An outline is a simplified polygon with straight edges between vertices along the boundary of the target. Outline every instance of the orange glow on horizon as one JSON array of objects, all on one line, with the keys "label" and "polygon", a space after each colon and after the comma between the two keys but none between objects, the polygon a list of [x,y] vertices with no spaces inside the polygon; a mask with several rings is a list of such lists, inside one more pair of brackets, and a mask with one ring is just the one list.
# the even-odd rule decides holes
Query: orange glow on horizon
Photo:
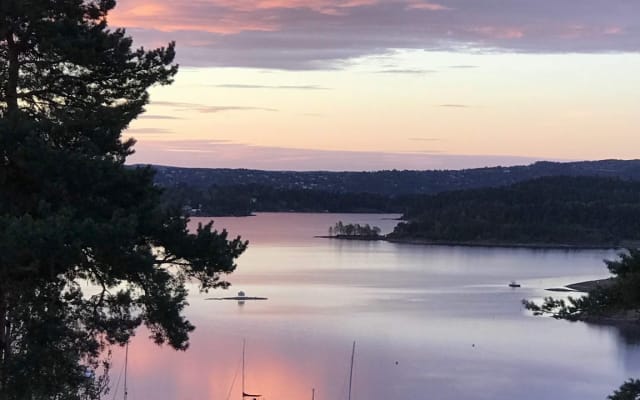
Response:
[{"label": "orange glow on horizon", "polygon": [[[241,339],[224,334],[222,338],[212,339],[216,333],[209,332],[205,335],[192,335],[191,349],[186,352],[177,352],[165,346],[159,347],[146,337],[146,331],[142,330],[132,341],[129,347],[129,358],[128,369],[130,382],[147,382],[156,383],[159,391],[164,384],[171,382],[171,388],[183,397],[192,398],[226,398],[233,383],[232,398],[238,398],[241,391],[240,367],[241,363]],[[249,342],[247,347],[245,377],[245,392],[262,395],[267,399],[290,398],[307,398],[312,386],[322,390],[330,385],[322,368],[318,368],[317,363],[311,362],[301,365],[293,364],[286,354],[280,354],[283,350],[282,345],[270,345],[262,346],[256,341]],[[114,360],[115,374],[122,365],[124,349],[116,349]],[[342,364],[345,360],[338,360]],[[135,387],[135,383],[129,386]],[[138,392],[142,389],[138,386]]]}]

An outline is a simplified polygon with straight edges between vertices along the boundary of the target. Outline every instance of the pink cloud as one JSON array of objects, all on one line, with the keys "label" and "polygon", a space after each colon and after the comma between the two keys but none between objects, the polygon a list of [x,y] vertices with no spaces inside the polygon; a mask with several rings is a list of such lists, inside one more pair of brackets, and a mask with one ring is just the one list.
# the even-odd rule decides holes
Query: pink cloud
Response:
[{"label": "pink cloud", "polygon": [[611,27],[604,29],[603,33],[606,35],[619,35],[624,33],[624,29],[620,27],[614,26],[615,27]]},{"label": "pink cloud", "polygon": [[[214,2],[196,2],[188,4],[175,4],[180,2],[169,3],[159,0],[146,0],[139,2],[131,0],[119,1],[117,8],[109,16],[109,23],[113,26],[122,26],[130,28],[142,28],[166,32],[183,31],[195,31],[222,34],[232,34],[247,31],[274,31],[280,29],[280,24],[272,17],[254,15],[241,8],[225,8],[224,4],[218,5]],[[224,7],[216,12],[214,8],[220,6]]]},{"label": "pink cloud", "polygon": [[[247,0],[211,0],[196,2],[179,1],[169,2],[162,0],[120,0],[116,9],[109,16],[110,25],[152,29],[168,32],[177,31],[198,31],[223,34],[231,34],[247,31],[277,31],[281,26],[277,12],[289,9],[306,9],[320,14],[331,15],[344,15],[346,9],[376,4],[378,0],[261,0],[257,1]],[[274,11],[270,14],[263,14],[264,11]]]},{"label": "pink cloud", "polygon": [[471,28],[470,31],[477,33],[490,38],[501,39],[519,39],[525,36],[524,32],[521,29],[513,27],[506,27],[486,26],[482,26],[484,27]]},{"label": "pink cloud", "polygon": [[558,33],[558,36],[566,39],[577,40],[597,40],[611,36],[621,36],[625,34],[625,30],[619,26],[611,26],[589,25],[574,23],[561,28]]},{"label": "pink cloud", "polygon": [[436,3],[427,2],[419,1],[410,1],[406,8],[413,9],[433,11],[445,11],[452,10],[452,8]]},{"label": "pink cloud", "polygon": [[640,52],[640,2],[623,0],[583,0],[579,2],[559,2],[555,0],[519,1],[491,0],[177,0],[169,2],[164,0],[120,0],[109,20],[112,26],[124,26],[135,29],[134,38],[146,46],[162,44],[170,40],[177,40],[179,62],[183,65],[273,68],[294,70],[340,68],[345,60],[386,53],[395,49],[411,49],[453,51],[464,49],[534,53],[563,53]]}]

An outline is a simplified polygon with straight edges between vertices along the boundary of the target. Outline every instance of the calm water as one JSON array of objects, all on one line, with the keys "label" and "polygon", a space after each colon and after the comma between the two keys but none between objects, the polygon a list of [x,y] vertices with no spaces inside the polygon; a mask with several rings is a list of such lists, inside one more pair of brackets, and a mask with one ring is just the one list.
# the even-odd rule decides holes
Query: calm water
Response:
[{"label": "calm water", "polygon": [[[251,241],[249,250],[240,258],[238,271],[227,277],[233,285],[229,291],[215,291],[203,295],[193,289],[187,316],[197,327],[187,353],[154,346],[141,331],[130,346],[129,375],[129,399],[241,399],[240,372],[242,338],[247,338],[246,391],[263,394],[266,400],[311,399],[311,388],[316,388],[316,399],[346,399],[351,344],[357,341],[352,399],[371,400],[404,399],[603,399],[629,377],[640,377],[640,348],[631,344],[615,329],[529,316],[520,305],[523,298],[539,298],[551,294],[543,289],[606,276],[602,259],[616,255],[610,251],[573,251],[448,247],[331,240],[312,237],[325,234],[328,227],[338,221],[376,224],[388,233],[397,222],[389,219],[398,216],[318,214],[263,214],[247,218],[217,218],[215,225]],[[209,301],[206,297],[229,296],[241,290],[252,296],[269,297],[266,302]],[[114,389],[122,364],[120,353],[115,356],[113,370]],[[519,290],[506,287],[512,278],[524,285]],[[107,397],[122,398],[122,383]]]}]

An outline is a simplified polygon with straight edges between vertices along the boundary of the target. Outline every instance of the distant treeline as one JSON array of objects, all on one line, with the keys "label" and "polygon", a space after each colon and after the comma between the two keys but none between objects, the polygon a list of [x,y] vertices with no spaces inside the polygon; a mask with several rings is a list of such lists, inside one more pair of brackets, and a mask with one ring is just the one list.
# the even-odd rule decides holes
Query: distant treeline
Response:
[{"label": "distant treeline", "polygon": [[165,189],[165,204],[182,207],[197,215],[215,216],[230,215],[249,215],[255,212],[358,212],[403,213],[410,209],[418,209],[422,199],[429,195],[450,191],[505,186],[545,176],[594,176],[619,178],[640,181],[640,160],[606,160],[568,163],[538,162],[527,166],[499,167],[459,170],[403,171],[397,170],[366,172],[290,171],[268,171],[241,169],[217,169],[152,166],[156,171],[155,183]]},{"label": "distant treeline", "polygon": [[248,185],[212,186],[205,188],[201,188],[185,184],[175,186],[165,187],[164,198],[167,205],[189,208],[195,215],[218,216],[230,215],[235,216],[243,216],[258,212],[308,212],[363,213],[404,213],[410,204],[415,202],[416,196],[391,196],[367,193],[340,193],[317,190],[303,189],[286,189],[254,184]]},{"label": "distant treeline", "polygon": [[404,215],[405,223],[400,223],[389,237],[396,239],[414,239],[439,242],[454,242],[512,244],[617,245],[624,241],[640,241],[640,183],[607,178],[587,177],[546,177],[516,184],[506,187],[448,192],[422,198],[414,203]]},{"label": "distant treeline", "polygon": [[547,176],[589,176],[612,177],[640,181],[640,160],[603,160],[566,163],[548,162],[539,162],[524,166],[479,168],[459,170],[435,170],[425,171],[395,170],[360,172],[300,171],[273,171],[236,169],[179,168],[175,167],[153,166],[156,171],[156,183],[163,187],[178,187],[184,184],[204,190],[214,187],[239,186],[244,187],[254,185],[280,189],[307,190],[330,193],[367,193],[391,196],[435,194],[446,191],[505,186],[524,181]]}]

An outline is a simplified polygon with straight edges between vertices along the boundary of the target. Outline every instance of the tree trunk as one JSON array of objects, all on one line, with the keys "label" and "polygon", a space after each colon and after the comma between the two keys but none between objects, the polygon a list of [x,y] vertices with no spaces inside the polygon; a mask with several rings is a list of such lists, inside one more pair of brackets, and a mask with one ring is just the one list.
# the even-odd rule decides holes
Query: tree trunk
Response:
[{"label": "tree trunk", "polygon": [[19,51],[17,43],[15,41],[13,32],[8,32],[6,37],[8,48],[8,76],[6,94],[7,114],[10,116],[14,116],[19,112],[18,99],[18,88],[19,72],[20,68],[19,63]]},{"label": "tree trunk", "polygon": [[0,287],[0,400],[7,398],[5,394],[6,380],[6,375],[5,371],[6,361],[8,357],[7,350],[8,352],[8,343],[6,343],[7,323],[7,315],[8,309],[6,301],[6,297],[1,284]]}]

